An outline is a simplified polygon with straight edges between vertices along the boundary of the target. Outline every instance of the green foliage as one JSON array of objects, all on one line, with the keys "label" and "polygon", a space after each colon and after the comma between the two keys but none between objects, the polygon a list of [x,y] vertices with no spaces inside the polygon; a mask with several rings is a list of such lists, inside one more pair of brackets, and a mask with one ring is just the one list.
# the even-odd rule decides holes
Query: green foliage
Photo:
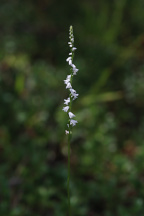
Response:
[{"label": "green foliage", "polygon": [[79,124],[73,130],[71,150],[71,199],[73,215],[78,216],[88,215],[93,216],[128,216],[143,215],[143,206],[144,188],[143,184],[144,156],[144,148],[143,144],[144,136],[144,116],[143,112],[144,106],[144,89],[143,34],[144,24],[143,1],[126,0],[116,1],[108,1],[104,0],[98,1],[43,1],[18,1],[1,1],[0,14],[1,37],[0,44],[0,148],[1,155],[0,160],[0,215],[13,216],[61,216],[67,214],[67,195],[66,191],[67,179],[67,139],[64,133],[67,120],[62,110],[63,104],[63,99],[67,97],[63,82],[69,70],[65,61],[68,53],[68,29],[70,24],[74,25],[75,44],[78,49],[76,55],[75,63],[80,70],[73,84],[80,95],[79,99],[74,103],[74,112],[78,119]]}]

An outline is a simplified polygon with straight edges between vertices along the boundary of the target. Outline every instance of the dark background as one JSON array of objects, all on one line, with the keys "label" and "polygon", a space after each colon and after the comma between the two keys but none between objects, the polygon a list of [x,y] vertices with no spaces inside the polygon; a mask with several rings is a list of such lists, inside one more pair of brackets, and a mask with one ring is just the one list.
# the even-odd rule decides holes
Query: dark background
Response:
[{"label": "dark background", "polygon": [[66,190],[67,176],[67,139],[65,132],[67,121],[66,113],[62,111],[64,98],[67,98],[68,94],[63,81],[69,72],[69,67],[66,62],[69,53],[68,38],[69,26],[73,24],[76,50],[74,62],[79,70],[78,74],[74,78],[73,86],[79,94],[79,98],[73,103],[73,110],[79,123],[74,127],[71,145],[71,195],[72,211],[74,216],[144,216],[144,210],[144,73],[144,0],[138,0],[78,0],[69,1],[63,0],[59,1],[53,0],[0,0],[0,7],[0,216],[62,216],[67,215],[67,194]]}]

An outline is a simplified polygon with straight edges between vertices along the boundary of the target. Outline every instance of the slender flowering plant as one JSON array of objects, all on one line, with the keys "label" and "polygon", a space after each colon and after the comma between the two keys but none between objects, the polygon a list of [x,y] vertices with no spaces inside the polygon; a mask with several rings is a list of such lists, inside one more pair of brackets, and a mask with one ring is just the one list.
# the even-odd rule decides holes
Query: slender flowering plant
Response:
[{"label": "slender flowering plant", "polygon": [[65,98],[64,101],[65,106],[63,107],[63,111],[67,113],[68,117],[67,131],[66,129],[65,132],[67,136],[68,134],[68,176],[67,183],[68,201],[68,210],[69,216],[71,215],[70,198],[69,186],[70,178],[70,143],[72,131],[72,127],[76,125],[77,121],[73,118],[76,116],[72,113],[72,104],[73,100],[75,100],[78,96],[79,95],[75,92],[77,91],[73,89],[72,84],[73,76],[77,74],[78,70],[74,64],[73,63],[74,53],[76,49],[76,47],[74,47],[74,41],[73,28],[74,27],[70,26],[69,33],[69,37],[70,41],[68,42],[70,49],[69,57],[66,60],[68,63],[70,67],[70,75],[67,75],[66,80],[65,78],[64,82],[66,86],[66,90],[67,88],[69,92],[69,96],[66,100]]}]

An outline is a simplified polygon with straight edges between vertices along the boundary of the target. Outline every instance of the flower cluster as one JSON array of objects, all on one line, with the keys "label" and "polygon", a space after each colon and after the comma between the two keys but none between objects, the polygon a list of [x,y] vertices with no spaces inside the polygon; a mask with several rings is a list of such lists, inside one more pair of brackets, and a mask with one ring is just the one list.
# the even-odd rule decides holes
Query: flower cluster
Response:
[{"label": "flower cluster", "polygon": [[68,126],[68,130],[65,131],[67,135],[68,134],[71,132],[71,126],[75,126],[77,122],[77,121],[73,119],[76,116],[71,112],[72,102],[72,101],[76,99],[78,96],[78,95],[74,89],[72,87],[72,82],[73,76],[77,74],[78,70],[74,64],[73,63],[74,51],[77,49],[74,46],[74,41],[73,28],[74,27],[70,26],[69,35],[70,42],[68,42],[70,49],[69,57],[66,60],[71,68],[70,67],[71,74],[67,76],[66,80],[64,80],[64,82],[66,85],[66,89],[70,90],[69,91],[69,97],[66,99],[64,99],[64,104],[67,106],[63,107],[63,111],[68,113],[69,121],[67,125]]}]

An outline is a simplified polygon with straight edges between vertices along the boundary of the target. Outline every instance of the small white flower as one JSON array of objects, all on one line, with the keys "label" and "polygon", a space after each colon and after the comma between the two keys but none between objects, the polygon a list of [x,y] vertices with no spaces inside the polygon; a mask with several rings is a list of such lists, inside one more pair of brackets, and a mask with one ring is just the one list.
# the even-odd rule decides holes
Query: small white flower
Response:
[{"label": "small white flower", "polygon": [[72,55],[72,53],[69,53],[69,55]]},{"label": "small white flower", "polygon": [[68,113],[69,117],[70,118],[72,118],[76,116],[71,112]]},{"label": "small white flower", "polygon": [[68,57],[66,60],[68,63],[71,59],[71,57]]},{"label": "small white flower", "polygon": [[70,88],[70,91],[72,95],[76,93],[76,91],[74,89]]},{"label": "small white flower", "polygon": [[70,121],[70,125],[75,126],[77,124],[75,123],[79,123],[75,120],[71,119]]},{"label": "small white flower", "polygon": [[65,112],[67,112],[69,108],[69,106],[66,106],[65,108],[64,106],[62,110]]},{"label": "small white flower", "polygon": [[66,79],[65,81],[64,79],[64,83],[67,85],[70,81]]},{"label": "small white flower", "polygon": [[71,84],[72,83],[68,82],[66,88],[67,89],[68,88],[72,88]]},{"label": "small white flower", "polygon": [[73,100],[75,100],[78,96],[80,94],[73,94]]},{"label": "small white flower", "polygon": [[72,70],[73,70],[73,74],[76,75],[76,74],[78,71],[78,70],[74,64],[71,64]]},{"label": "small white flower", "polygon": [[64,82],[66,85],[70,82],[71,76],[72,75],[68,75],[66,79],[65,81],[64,79]]},{"label": "small white flower", "polygon": [[75,68],[77,67],[73,64],[71,64],[72,69],[73,68]]},{"label": "small white flower", "polygon": [[64,99],[65,102],[64,103],[65,105],[69,105],[67,104],[70,103],[70,98]]},{"label": "small white flower", "polygon": [[77,94],[75,90],[71,88],[70,91],[73,98],[74,101],[78,96],[80,94]]},{"label": "small white flower", "polygon": [[72,51],[74,51],[78,48],[74,47],[73,46]]},{"label": "small white flower", "polygon": [[72,65],[72,60],[69,60],[69,65]]},{"label": "small white flower", "polygon": [[77,75],[75,74],[77,73],[79,69],[75,68],[73,68],[73,75]]},{"label": "small white flower", "polygon": [[65,130],[65,133],[66,135],[69,134],[69,131]]},{"label": "small white flower", "polygon": [[70,80],[71,79],[71,75],[67,75],[67,78],[65,78]]}]

